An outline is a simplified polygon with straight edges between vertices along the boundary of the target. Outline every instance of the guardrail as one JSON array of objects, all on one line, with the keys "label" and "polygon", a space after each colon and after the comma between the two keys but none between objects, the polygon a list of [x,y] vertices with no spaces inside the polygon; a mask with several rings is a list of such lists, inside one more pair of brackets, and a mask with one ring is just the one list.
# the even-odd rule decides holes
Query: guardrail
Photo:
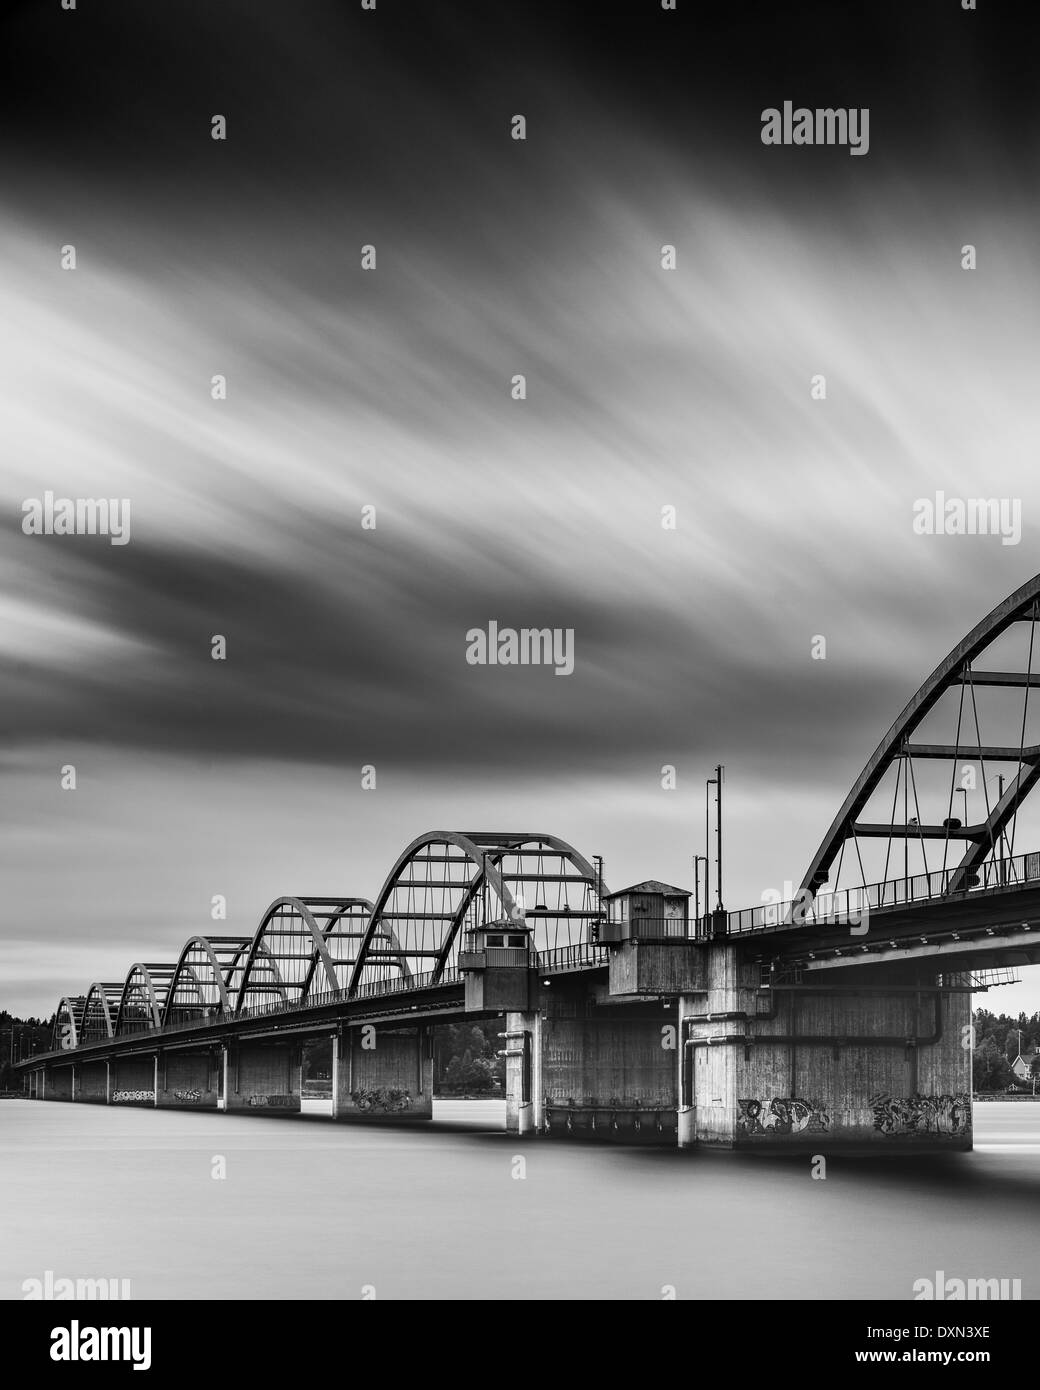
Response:
[{"label": "guardrail", "polygon": [[818,893],[814,899],[807,891],[791,901],[765,904],[727,914],[728,934],[739,934],[767,927],[858,923],[865,914],[947,898],[959,899],[973,893],[997,889],[1011,890],[1040,882],[1040,852],[1027,852],[1013,857],[986,862],[966,871],[954,867],[830,893]]},{"label": "guardrail", "polygon": [[556,973],[605,965],[609,960],[609,949],[605,946],[590,942],[582,942],[537,953],[532,965],[541,973]]},{"label": "guardrail", "polygon": [[347,988],[314,994],[303,1000],[279,1000],[275,1003],[246,1007],[225,1016],[217,1012],[193,1019],[180,1019],[158,1027],[135,1028],[120,1033],[117,1037],[83,1038],[76,1048],[57,1049],[39,1056],[64,1055],[87,1046],[103,1046],[122,1039],[160,1039],[171,1034],[243,1019],[264,1018],[280,1014],[301,1012],[342,1002],[387,996],[428,988],[458,986],[463,978],[457,968],[448,968],[437,977],[435,971],[409,976],[400,976],[365,983],[352,995]]},{"label": "guardrail", "polygon": [[600,929],[606,941],[613,943],[630,940],[665,942],[694,940],[699,936],[697,920],[686,920],[682,918],[658,916],[645,916],[641,914],[622,921],[613,920],[603,923]]}]

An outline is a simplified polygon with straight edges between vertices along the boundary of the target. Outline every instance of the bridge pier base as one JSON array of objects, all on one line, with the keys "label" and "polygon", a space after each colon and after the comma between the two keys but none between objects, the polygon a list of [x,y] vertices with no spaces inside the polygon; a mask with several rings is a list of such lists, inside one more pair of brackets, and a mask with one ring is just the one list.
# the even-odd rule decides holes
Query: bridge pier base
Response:
[{"label": "bridge pier base", "polygon": [[507,1102],[507,1131],[518,1135],[541,1133],[559,1139],[666,1145],[676,1143],[677,1071],[677,1013],[674,1003],[656,999],[613,1003],[603,987],[591,990],[587,982],[556,977],[552,982],[531,985],[537,1008],[506,1015],[505,1041]]},{"label": "bridge pier base", "polygon": [[81,1063],[76,1069],[75,1100],[89,1103],[104,1104],[108,1101],[108,1064],[103,1061]]},{"label": "bridge pier base", "polygon": [[224,1049],[224,1065],[223,1108],[227,1111],[262,1111],[266,1113],[297,1113],[301,1108],[299,1085],[299,1048],[291,1043],[266,1043],[249,1041],[234,1044]]},{"label": "bridge pier base", "polygon": [[198,1052],[179,1050],[164,1051],[160,1061],[156,1105],[166,1108],[216,1109],[218,1104],[219,1084],[219,1070],[223,1063],[223,1058],[215,1059],[209,1049]]},{"label": "bridge pier base", "polygon": [[542,1094],[542,1018],[540,1013],[526,1011],[506,1013],[502,1052],[505,1056],[506,1132],[523,1136],[542,1131],[544,1123],[544,1110]]},{"label": "bridge pier base", "polygon": [[156,1088],[158,1059],[157,1054],[136,1054],[114,1057],[111,1066],[110,1091],[109,1098],[111,1103],[154,1106],[156,1102]]},{"label": "bridge pier base", "polygon": [[341,1028],[333,1043],[333,1118],[341,1122],[408,1124],[432,1121],[434,1063],[432,1030],[425,1026],[405,1027],[375,1024]]},{"label": "bridge pier base", "polygon": [[73,1068],[71,1064],[55,1065],[45,1068],[46,1081],[45,1086],[46,1098],[50,1100],[71,1101],[73,1097]]},{"label": "bridge pier base", "polygon": [[680,1143],[752,1150],[799,1149],[825,1156],[835,1150],[896,1153],[964,1151],[972,1148],[970,997],[967,976],[946,976],[938,988],[934,971],[919,963],[904,966],[804,971],[801,982],[761,987],[759,965],[745,962],[735,946],[717,943],[711,949],[707,992],[682,996],[680,1018],[682,1042]]}]

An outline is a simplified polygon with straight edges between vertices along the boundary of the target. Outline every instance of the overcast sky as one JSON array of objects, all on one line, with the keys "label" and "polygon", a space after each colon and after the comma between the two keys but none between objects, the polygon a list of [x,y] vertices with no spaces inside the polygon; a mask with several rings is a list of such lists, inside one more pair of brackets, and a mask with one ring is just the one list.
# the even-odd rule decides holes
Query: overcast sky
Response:
[{"label": "overcast sky", "polygon": [[[1036,118],[1010,105],[1021,46],[949,4],[922,5],[912,19],[863,4],[863,42],[827,39],[824,5],[803,15],[667,15],[645,0],[593,21],[555,5],[488,6],[200,4],[106,4],[72,13],[26,3],[5,22],[2,69],[0,608],[3,925],[0,1004],[48,1015],[60,994],[124,976],[131,961],[174,959],[187,936],[208,930],[211,895],[229,896],[228,931],[250,934],[269,900],[286,893],[374,895],[403,845],[427,828],[547,830],[604,857],[611,887],[651,876],[693,887],[689,856],[702,848],[704,776],[726,762],[727,905],[746,906],[801,874],[862,764],[916,686],[981,616],[1037,571]],[[871,108],[870,153],[762,146],[760,111],[785,101]],[[574,630],[575,673],[467,665],[465,634],[490,622]],[[50,490],[59,496],[130,498],[132,541],[22,535],[22,502]],[[1022,539],[914,535],[913,501],[939,491],[1021,499]],[[1040,1008],[1028,983],[988,996],[987,1007]],[[228,140],[210,140],[212,114],[227,116]],[[377,246],[377,270],[360,270],[361,244]],[[527,141],[508,138],[513,114],[527,116]],[[978,246],[978,271],[960,269],[965,242]],[[78,789],[61,791],[58,769],[72,763]],[[214,374],[227,375],[227,401],[210,399]],[[227,636],[227,661],[209,658],[215,633]],[[827,400],[810,399],[813,374],[826,374]],[[510,398],[513,374],[526,375],[528,400]],[[378,789],[361,790],[362,765],[376,765]],[[76,271],[59,268],[63,245],[76,245]],[[662,245],[677,247],[677,269],[661,270]],[[827,661],[810,659],[814,636],[827,636]]]}]

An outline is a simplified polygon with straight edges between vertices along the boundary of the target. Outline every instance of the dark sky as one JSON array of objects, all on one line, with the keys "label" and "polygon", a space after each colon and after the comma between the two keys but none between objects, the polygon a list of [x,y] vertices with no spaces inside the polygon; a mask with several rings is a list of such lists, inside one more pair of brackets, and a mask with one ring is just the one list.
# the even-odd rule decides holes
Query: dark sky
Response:
[{"label": "dark sky", "polygon": [[[915,166],[921,177],[982,172],[969,158],[996,144],[1025,172],[1035,157],[1023,137],[1037,126],[1027,10],[994,0],[967,14],[955,0],[866,0],[710,5],[681,0],[676,12],[663,12],[656,0],[605,0],[593,10],[575,0],[450,0],[433,6],[417,0],[382,0],[374,14],[347,0],[310,0],[292,9],[269,0],[185,0],[175,6],[142,6],[129,0],[84,3],[74,14],[41,0],[6,6],[0,85],[4,146],[69,173],[73,165],[119,185],[172,172],[204,180],[207,160],[194,139],[192,115],[234,105],[235,139],[220,158],[284,185],[307,172],[325,179],[335,163],[361,181],[393,178],[376,157],[401,140],[436,156],[437,126],[488,121],[488,149],[496,138],[490,119],[505,106],[525,104],[530,114],[599,110],[606,125],[643,124],[664,141],[748,163],[758,177],[827,184],[840,158],[806,160],[796,151],[765,161],[746,138],[758,131],[760,109],[789,97],[799,105],[869,106],[878,137],[869,171],[890,172],[899,161]],[[433,120],[423,129],[410,119],[423,111]]]}]

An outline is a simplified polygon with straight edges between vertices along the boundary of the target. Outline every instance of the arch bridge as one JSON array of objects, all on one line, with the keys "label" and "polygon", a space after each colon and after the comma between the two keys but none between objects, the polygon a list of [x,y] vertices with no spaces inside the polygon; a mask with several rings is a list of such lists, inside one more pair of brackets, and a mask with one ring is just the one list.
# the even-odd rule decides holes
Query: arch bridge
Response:
[{"label": "arch bridge", "polygon": [[433,1116],[433,1029],[448,1021],[495,1020],[505,1058],[507,1123],[516,1131],[746,1147],[830,1143],[848,1146],[971,1147],[970,994],[1015,977],[1016,967],[1040,962],[1040,819],[1030,799],[1040,780],[1039,652],[1040,580],[1038,575],[995,607],[954,647],[913,694],[864,765],[789,897],[766,893],[752,908],[690,917],[687,892],[652,879],[609,895],[598,866],[565,840],[544,832],[430,831],[403,848],[373,900],[361,896],[276,898],[249,936],[193,935],[167,961],[136,961],[121,981],[96,981],[57,1005],[52,1052],[23,1063],[30,1093],[48,1098],[298,1112],[307,1103],[307,1059],[318,1055],[334,1119],[402,1123]]}]

